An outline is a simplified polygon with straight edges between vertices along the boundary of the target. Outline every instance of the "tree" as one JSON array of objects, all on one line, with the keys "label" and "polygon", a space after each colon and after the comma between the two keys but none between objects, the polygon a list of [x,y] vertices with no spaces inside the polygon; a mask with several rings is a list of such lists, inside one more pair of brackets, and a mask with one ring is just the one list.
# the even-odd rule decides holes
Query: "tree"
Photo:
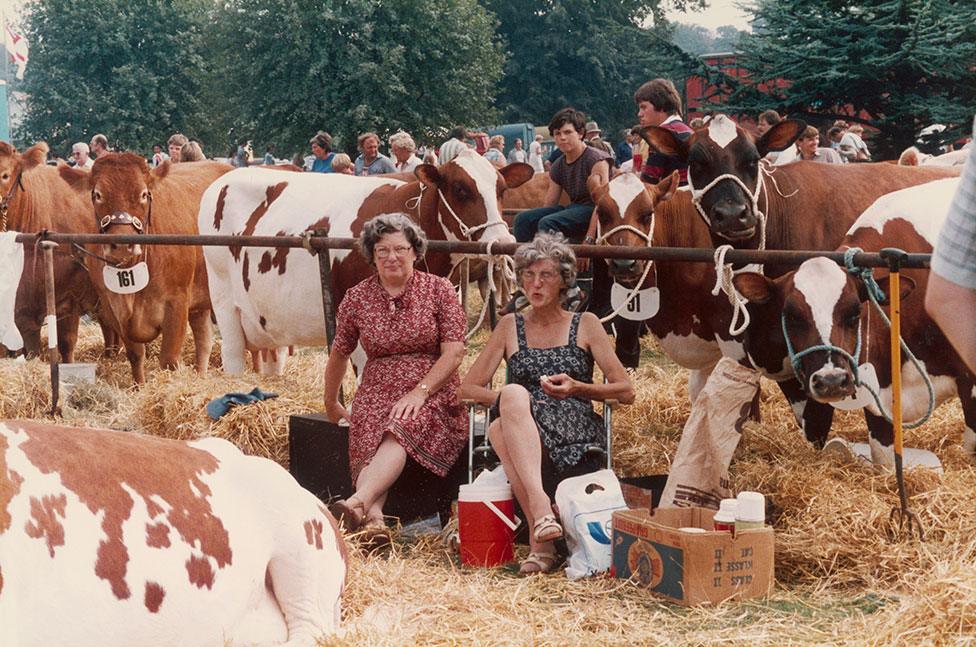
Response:
[{"label": "tree", "polygon": [[[695,58],[672,44],[670,29],[663,16],[665,3],[660,0],[620,0],[613,2],[594,2],[590,0],[485,0],[485,4],[500,19],[500,29],[510,53],[499,97],[504,119],[546,124],[558,109],[571,105],[600,121],[606,131],[627,127],[637,122],[633,94],[641,83],[658,76],[671,77],[680,88],[683,80],[697,64]],[[672,2],[667,6],[704,6],[700,0]]]},{"label": "tree", "polygon": [[502,71],[504,52],[495,37],[495,19],[473,0],[347,0],[340,3],[294,2],[290,0],[227,0],[216,21],[222,26],[220,61],[222,82],[236,111],[237,132],[251,134],[256,141],[273,141],[281,152],[307,149],[307,141],[318,129],[328,130],[347,151],[355,147],[357,133],[375,129],[382,136],[402,128],[423,140],[439,137],[454,124],[484,123],[494,118],[493,95]]},{"label": "tree", "polygon": [[94,133],[106,133],[111,144],[147,152],[153,142],[164,141],[172,132],[183,131],[192,137],[201,107],[198,97],[200,88],[199,75],[205,64],[199,53],[205,0],[48,0],[25,4],[25,34],[31,45],[30,60],[21,89],[30,96],[18,135],[20,143],[47,140],[55,152],[65,151],[74,141],[88,141]]},{"label": "tree", "polygon": [[[752,7],[756,17],[753,35],[743,38],[741,63],[751,74],[751,84],[739,86],[730,96],[730,109],[756,112],[776,105],[792,114],[831,119],[854,113],[853,119],[878,128],[883,136],[878,141],[887,156],[912,144],[919,128],[937,121],[951,126],[943,138],[956,139],[972,122],[976,93],[976,5],[969,0],[868,0],[853,4],[836,0],[760,0]],[[757,90],[756,82],[772,82],[784,78],[788,83],[770,84],[768,93]]]},{"label": "tree", "polygon": [[742,31],[731,25],[721,25],[713,32],[702,25],[685,23],[678,23],[674,25],[673,36],[673,42],[684,51],[700,55],[709,53],[730,52],[737,50],[739,41],[746,32]]}]

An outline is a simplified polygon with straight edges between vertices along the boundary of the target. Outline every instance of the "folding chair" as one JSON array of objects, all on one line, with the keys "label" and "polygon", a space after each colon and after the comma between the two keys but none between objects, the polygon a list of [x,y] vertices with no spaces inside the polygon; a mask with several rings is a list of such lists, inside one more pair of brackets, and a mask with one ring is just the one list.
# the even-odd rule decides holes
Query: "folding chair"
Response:
[{"label": "folding chair", "polygon": [[[468,470],[468,483],[472,483],[477,471],[492,468],[497,465],[499,461],[490,444],[488,436],[488,430],[491,423],[490,409],[479,403],[469,399],[465,399],[461,402],[468,407],[469,417]],[[587,448],[587,454],[605,463],[607,469],[612,469],[612,424],[613,410],[621,405],[616,399],[606,399],[604,403],[603,417],[604,421],[606,449],[598,445],[593,445]]]}]

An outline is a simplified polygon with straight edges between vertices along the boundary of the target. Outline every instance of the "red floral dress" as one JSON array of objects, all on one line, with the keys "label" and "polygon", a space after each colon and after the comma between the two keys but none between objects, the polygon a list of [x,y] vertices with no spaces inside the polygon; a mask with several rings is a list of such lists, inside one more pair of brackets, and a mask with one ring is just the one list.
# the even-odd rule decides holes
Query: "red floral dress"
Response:
[{"label": "red floral dress", "polygon": [[414,271],[403,292],[394,298],[384,289],[375,275],[359,283],[346,293],[338,310],[336,336],[333,349],[348,356],[360,342],[367,355],[361,383],[352,402],[349,439],[349,457],[353,482],[373,457],[385,433],[394,435],[412,459],[438,475],[445,476],[455,462],[467,440],[467,412],[456,400],[460,380],[457,372],[437,391],[432,392],[414,420],[390,420],[390,413],[395,403],[418,385],[439,357],[441,342],[464,342],[466,318],[449,280],[424,272]]}]

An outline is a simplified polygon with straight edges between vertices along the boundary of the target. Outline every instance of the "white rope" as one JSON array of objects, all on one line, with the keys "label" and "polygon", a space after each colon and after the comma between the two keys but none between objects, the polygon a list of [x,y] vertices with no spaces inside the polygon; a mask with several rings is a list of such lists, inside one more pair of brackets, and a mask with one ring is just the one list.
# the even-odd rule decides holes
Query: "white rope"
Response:
[{"label": "white rope", "polygon": [[[715,249],[714,257],[716,274],[716,282],[712,290],[712,295],[716,296],[721,292],[725,293],[732,308],[732,317],[729,327],[729,335],[736,336],[742,334],[750,324],[750,316],[746,306],[747,300],[736,289],[733,283],[733,278],[736,273],[753,269],[751,266],[738,271],[734,271],[731,264],[725,262],[725,256],[729,250],[734,248],[730,245],[723,245]],[[737,325],[741,318],[741,325]],[[762,268],[759,266],[760,274]]]},{"label": "white rope", "polygon": [[[596,244],[603,244],[610,236],[619,231],[629,231],[644,239],[647,248],[652,247],[652,241],[655,225],[655,214],[652,210],[649,234],[627,224],[621,224],[611,229],[605,234],[601,235],[599,220],[597,224],[597,237]],[[641,276],[622,303],[608,315],[600,318],[600,322],[604,323],[614,318],[632,302],[641,289],[650,269],[654,266],[655,276],[655,284],[657,284],[656,264],[650,260],[646,260],[644,271]]]}]

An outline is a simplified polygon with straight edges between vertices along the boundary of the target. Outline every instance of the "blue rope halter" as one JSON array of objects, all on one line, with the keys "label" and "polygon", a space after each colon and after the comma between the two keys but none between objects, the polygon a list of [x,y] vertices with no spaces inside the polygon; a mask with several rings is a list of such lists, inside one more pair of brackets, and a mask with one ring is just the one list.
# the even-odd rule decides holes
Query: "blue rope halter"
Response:
[{"label": "blue rope halter", "polygon": [[822,351],[829,353],[836,353],[846,358],[850,363],[856,387],[860,385],[857,359],[860,355],[862,342],[861,327],[860,319],[858,325],[856,346],[853,355],[839,347],[829,343],[811,346],[796,352],[790,339],[786,322],[785,314],[781,314],[781,322],[783,334],[792,368],[795,376],[802,386],[804,382],[801,367],[801,359],[812,353]]}]

